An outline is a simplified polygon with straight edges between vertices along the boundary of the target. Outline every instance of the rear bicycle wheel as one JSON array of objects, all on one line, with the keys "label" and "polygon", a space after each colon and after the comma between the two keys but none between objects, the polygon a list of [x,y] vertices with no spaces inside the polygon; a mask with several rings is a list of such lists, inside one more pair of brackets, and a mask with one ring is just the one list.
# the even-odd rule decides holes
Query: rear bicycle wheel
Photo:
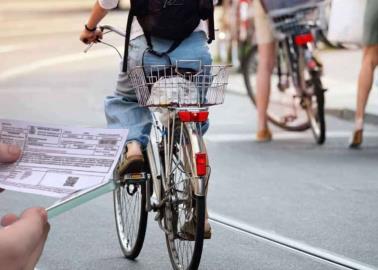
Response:
[{"label": "rear bicycle wheel", "polygon": [[[268,110],[267,112],[269,121],[275,125],[285,130],[292,131],[303,131],[309,129],[310,125],[306,113],[301,104],[300,98],[297,98],[297,94],[292,82],[290,76],[287,76],[287,82],[284,86],[279,80],[278,73],[277,60],[276,62],[276,66],[271,77],[271,89]],[[243,64],[243,75],[248,95],[256,107],[257,72],[258,66],[258,57],[257,46],[253,46],[246,55]]]},{"label": "rear bicycle wheel", "polygon": [[321,80],[318,74],[314,73],[311,76],[308,87],[312,87],[313,91],[313,96],[308,98],[306,106],[306,109],[311,126],[311,129],[313,133],[316,143],[321,145],[325,142],[326,138],[326,128],[325,117],[324,104],[325,102],[324,91]]},{"label": "rear bicycle wheel", "polygon": [[[176,139],[174,141],[172,158],[170,162],[169,179],[167,179],[169,189],[165,191],[168,200],[165,207],[165,215],[164,220],[167,231],[166,236],[166,242],[171,263],[175,270],[193,270],[198,269],[200,262],[203,248],[205,215],[205,207],[206,201],[205,196],[199,196],[195,195],[195,183],[197,176],[195,165],[194,156],[195,152],[193,142],[186,125],[182,124],[174,130]],[[203,140],[199,135],[196,139]]]},{"label": "rear bicycle wheel", "polygon": [[128,259],[135,259],[139,254],[143,246],[147,225],[148,213],[145,208],[146,204],[146,182],[142,182],[138,184],[122,184],[113,192],[114,209],[117,232],[120,245],[124,255]]}]

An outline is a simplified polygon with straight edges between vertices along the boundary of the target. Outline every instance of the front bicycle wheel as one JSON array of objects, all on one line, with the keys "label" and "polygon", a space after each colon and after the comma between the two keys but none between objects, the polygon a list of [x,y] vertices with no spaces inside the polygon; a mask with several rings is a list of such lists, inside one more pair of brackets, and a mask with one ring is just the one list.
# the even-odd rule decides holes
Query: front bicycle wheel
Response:
[{"label": "front bicycle wheel", "polygon": [[[267,113],[269,121],[280,128],[290,131],[303,131],[309,129],[310,125],[306,113],[301,104],[301,100],[298,96],[296,90],[291,81],[291,77],[288,73],[283,75],[283,79],[280,79],[278,75],[278,62],[277,60],[271,79],[271,88]],[[243,67],[243,75],[248,95],[255,106],[256,104],[256,99],[258,59],[257,46],[253,46],[247,54],[244,60]],[[282,63],[283,66],[288,63]]]},{"label": "front bicycle wheel", "polygon": [[168,199],[165,209],[165,226],[167,230],[166,237],[167,246],[172,266],[176,270],[193,270],[198,269],[202,253],[204,237],[205,209],[205,195],[197,196],[196,187],[196,181],[198,181],[194,157],[197,150],[202,150],[194,145],[202,142],[202,138],[199,134],[193,142],[190,132],[185,124],[181,123],[175,130],[174,135],[172,151],[172,157],[169,163],[170,165],[165,167],[169,170],[168,188],[165,192]]},{"label": "front bicycle wheel", "polygon": [[135,259],[139,254],[143,246],[147,224],[148,213],[145,208],[146,204],[146,182],[142,182],[138,184],[129,184],[125,183],[120,185],[114,192],[113,196],[115,217],[118,238],[122,250],[125,257],[129,259]]}]

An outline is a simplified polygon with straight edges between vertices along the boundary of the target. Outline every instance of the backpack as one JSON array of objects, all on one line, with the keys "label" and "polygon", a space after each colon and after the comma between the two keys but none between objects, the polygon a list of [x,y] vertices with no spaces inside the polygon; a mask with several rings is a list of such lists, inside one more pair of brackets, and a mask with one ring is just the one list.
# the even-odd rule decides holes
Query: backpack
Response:
[{"label": "backpack", "polygon": [[[130,40],[131,25],[135,16],[143,30],[148,46],[148,52],[160,57],[166,56],[178,47],[182,41],[188,37],[197,27],[201,20],[208,20],[209,28],[209,36],[208,43],[210,43],[215,39],[214,28],[214,11],[213,0],[131,0],[131,5],[127,22],[126,30],[125,47],[122,72],[127,72],[128,49]],[[165,39],[172,40],[172,46],[165,52],[157,52],[153,50],[153,46],[151,40],[152,36]]]}]

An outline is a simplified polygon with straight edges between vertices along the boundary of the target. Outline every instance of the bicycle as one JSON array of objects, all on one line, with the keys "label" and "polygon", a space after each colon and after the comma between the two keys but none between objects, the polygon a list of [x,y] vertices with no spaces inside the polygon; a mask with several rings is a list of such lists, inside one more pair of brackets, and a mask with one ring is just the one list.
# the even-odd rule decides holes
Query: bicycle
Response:
[{"label": "bicycle", "polygon": [[[114,208],[118,239],[124,255],[127,259],[135,259],[142,249],[146,231],[149,212],[156,212],[155,219],[164,233],[171,263],[174,269],[198,269],[203,249],[206,204],[206,188],[210,177],[211,169],[208,160],[206,148],[202,135],[204,127],[209,115],[208,106],[222,104],[224,100],[224,92],[227,85],[228,73],[228,66],[203,66],[197,61],[179,61],[174,65],[139,66],[129,71],[129,77],[136,92],[140,106],[149,107],[153,112],[153,125],[149,143],[144,153],[147,162],[145,170],[140,173],[120,176],[115,173],[114,177],[117,182],[117,187],[114,193]],[[124,33],[110,26],[103,26],[99,29],[115,32],[123,37]],[[192,68],[180,68],[181,64],[190,64]]]},{"label": "bicycle", "polygon": [[253,40],[254,27],[251,9],[252,5],[252,0],[228,0],[222,2],[222,17],[220,23],[220,30],[218,35],[219,39],[218,48],[218,53],[220,57],[220,62],[225,63],[230,62],[235,69],[240,72],[242,60],[250,47],[251,40]]},{"label": "bicycle", "polygon": [[[304,5],[294,7],[283,10],[271,8],[268,12],[270,16],[274,30],[274,34],[277,40],[276,58],[276,62],[272,77],[271,90],[268,111],[268,120],[277,126],[289,131],[304,131],[311,128],[316,142],[322,145],[326,139],[326,126],[324,112],[324,107],[325,99],[324,94],[325,90],[323,87],[321,79],[322,73],[322,65],[314,55],[315,41],[313,33],[319,29],[319,5],[318,0],[316,4]],[[256,105],[255,91],[256,87],[256,76],[258,61],[257,47],[255,44],[245,58],[243,64],[243,75],[248,94],[254,104]]]}]

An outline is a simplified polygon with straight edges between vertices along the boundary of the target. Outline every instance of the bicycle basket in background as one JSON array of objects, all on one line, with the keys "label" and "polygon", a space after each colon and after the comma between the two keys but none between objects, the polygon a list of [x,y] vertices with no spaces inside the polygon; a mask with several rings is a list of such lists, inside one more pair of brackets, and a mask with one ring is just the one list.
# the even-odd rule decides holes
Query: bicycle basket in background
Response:
[{"label": "bicycle basket in background", "polygon": [[274,34],[277,39],[281,39],[288,35],[298,35],[309,32],[312,27],[320,28],[320,10],[324,9],[326,1],[324,0],[263,0],[272,23],[274,30]]},{"label": "bicycle basket in background", "polygon": [[315,7],[324,2],[326,1],[324,0],[261,0],[267,12],[268,13],[272,16],[278,16],[283,14],[294,13],[298,10]]},{"label": "bicycle basket in background", "polygon": [[136,92],[139,104],[142,106],[153,107],[205,107],[224,103],[224,93],[227,85],[228,77],[228,66],[202,66],[199,71],[177,69],[175,66],[153,65],[153,66],[137,67],[129,72],[129,77],[133,87]]}]

